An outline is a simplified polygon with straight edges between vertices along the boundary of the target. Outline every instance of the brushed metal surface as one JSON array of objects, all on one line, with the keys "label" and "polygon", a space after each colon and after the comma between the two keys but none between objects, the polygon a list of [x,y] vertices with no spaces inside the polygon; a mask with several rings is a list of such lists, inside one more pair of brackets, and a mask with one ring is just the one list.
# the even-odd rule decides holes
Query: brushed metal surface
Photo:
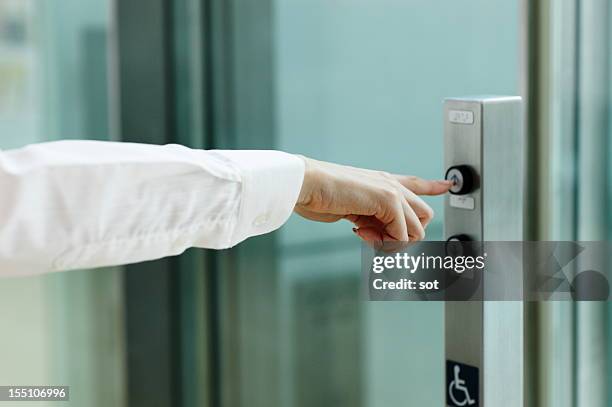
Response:
[{"label": "brushed metal surface", "polygon": [[[451,206],[450,196],[445,197],[445,238],[459,234],[466,234],[474,240],[493,241],[523,240],[523,194],[524,176],[521,98],[509,96],[477,96],[446,99],[444,106],[444,124],[445,168],[455,165],[469,165],[475,171],[476,183],[474,190],[466,196],[474,200],[474,210]],[[523,406],[523,304],[519,302],[472,302],[446,302],[445,307],[445,350],[447,359],[478,367],[480,378],[480,406],[495,407]],[[456,120],[455,111],[467,111],[473,113],[473,124],[468,124],[469,120]],[[484,290],[487,286],[486,273],[484,279]],[[502,274],[510,270],[496,270]]]}]

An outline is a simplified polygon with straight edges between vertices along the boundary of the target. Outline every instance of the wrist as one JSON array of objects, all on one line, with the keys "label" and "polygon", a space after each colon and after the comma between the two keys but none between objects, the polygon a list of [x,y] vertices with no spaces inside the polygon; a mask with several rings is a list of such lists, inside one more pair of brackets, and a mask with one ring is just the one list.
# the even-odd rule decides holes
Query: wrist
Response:
[{"label": "wrist", "polygon": [[313,160],[310,159],[301,155],[295,155],[302,159],[304,163],[304,175],[302,184],[301,189],[295,206],[303,206],[307,205],[310,200],[312,188],[313,180]]}]

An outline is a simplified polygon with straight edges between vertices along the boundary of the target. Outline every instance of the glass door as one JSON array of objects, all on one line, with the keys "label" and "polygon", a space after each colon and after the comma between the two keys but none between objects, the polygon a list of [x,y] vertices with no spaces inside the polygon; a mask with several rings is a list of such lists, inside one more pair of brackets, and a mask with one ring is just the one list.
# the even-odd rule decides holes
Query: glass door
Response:
[{"label": "glass door", "polygon": [[[235,65],[215,71],[224,77],[214,90],[231,101],[232,130],[221,126],[218,146],[240,148],[274,148],[333,162],[431,178],[443,177],[442,101],[445,97],[481,94],[520,95],[521,5],[519,1],[424,2],[410,1],[354,1],[270,0],[253,7],[249,1],[234,1],[231,8],[212,2],[213,49]],[[238,247],[233,255],[259,256],[253,263],[227,262],[218,275],[237,288],[221,300],[226,329],[220,343],[232,343],[221,352],[227,386],[221,398],[230,405],[295,407],[321,405],[347,406],[444,405],[444,320],[442,303],[363,302],[360,295],[360,244],[348,223],[316,224],[295,216],[272,237],[254,238]],[[438,214],[428,229],[428,240],[442,239],[442,198],[426,199]],[[224,12],[231,23],[224,25],[217,20]]]},{"label": "glass door", "polygon": [[[519,93],[519,1],[436,2],[396,1],[371,2],[363,1],[305,1],[277,0],[276,5],[277,131],[279,148],[324,160],[435,179],[443,176],[442,101],[445,97],[481,94],[515,95]],[[315,225],[295,217],[281,232],[279,248],[282,291],[286,297],[287,329],[282,333],[293,339],[286,355],[288,365],[287,387],[291,389],[283,406],[334,405],[345,406],[444,405],[444,316],[442,303],[361,302],[357,291],[360,267],[359,245],[346,224]],[[427,232],[428,240],[442,240],[442,197],[426,199],[437,214]],[[322,391],[308,391],[314,385]]]}]

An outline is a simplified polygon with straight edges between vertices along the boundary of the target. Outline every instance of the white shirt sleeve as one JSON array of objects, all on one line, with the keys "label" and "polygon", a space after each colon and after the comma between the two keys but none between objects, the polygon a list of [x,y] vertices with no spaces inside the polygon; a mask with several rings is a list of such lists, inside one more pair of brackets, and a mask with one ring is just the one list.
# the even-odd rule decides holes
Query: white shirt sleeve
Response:
[{"label": "white shirt sleeve", "polygon": [[21,149],[0,152],[0,276],[34,274],[52,271],[126,264],[179,254],[189,247],[197,247],[218,249],[231,247],[249,237],[270,232],[281,226],[292,212],[303,182],[304,162],[300,157],[277,151],[248,151],[196,150],[177,145],[155,145],[93,141],[59,141],[32,145]]}]

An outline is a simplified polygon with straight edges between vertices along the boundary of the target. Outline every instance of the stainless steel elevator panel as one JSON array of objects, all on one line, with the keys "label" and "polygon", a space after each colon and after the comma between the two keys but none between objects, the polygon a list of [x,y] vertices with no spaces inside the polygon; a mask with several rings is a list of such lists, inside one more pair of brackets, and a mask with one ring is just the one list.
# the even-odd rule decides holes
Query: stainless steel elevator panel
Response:
[{"label": "stainless steel elevator panel", "polygon": [[[457,181],[456,193],[445,196],[445,239],[488,241],[514,241],[523,239],[523,170],[524,166],[522,102],[520,97],[495,96],[448,98],[444,104],[444,160],[448,176]],[[445,306],[445,348],[447,360],[478,368],[478,398],[472,396],[472,405],[465,398],[465,406],[507,407],[523,406],[523,306],[521,302],[467,301],[463,302],[447,302]],[[467,188],[460,191],[460,185],[467,180],[471,181]],[[483,277],[484,290],[487,285],[487,272]],[[503,270],[503,272],[519,272],[519,270]],[[451,402],[448,406],[462,405]]]}]

